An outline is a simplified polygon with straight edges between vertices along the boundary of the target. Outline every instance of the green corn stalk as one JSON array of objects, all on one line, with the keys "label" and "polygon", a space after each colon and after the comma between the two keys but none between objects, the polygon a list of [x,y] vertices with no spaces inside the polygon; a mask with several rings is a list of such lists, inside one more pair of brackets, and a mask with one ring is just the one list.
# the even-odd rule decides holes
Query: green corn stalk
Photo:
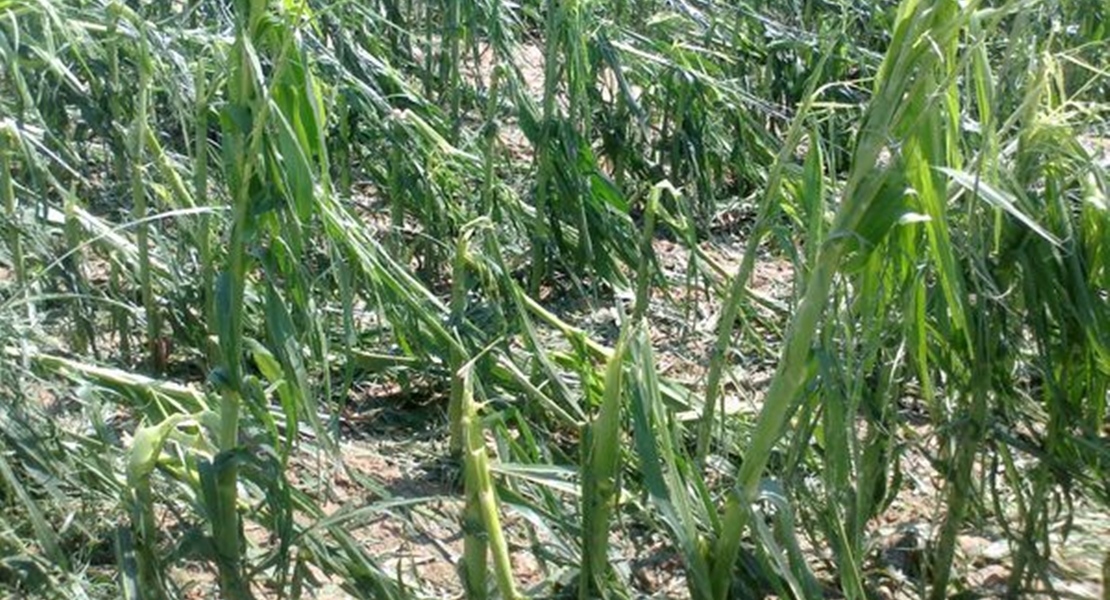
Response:
[{"label": "green corn stalk", "polygon": [[461,375],[460,370],[465,367],[462,353],[457,351],[452,356],[452,367],[455,373],[451,381],[451,394],[449,411],[451,426],[451,450],[458,450],[463,457],[464,483],[466,490],[466,502],[463,514],[462,527],[464,538],[463,558],[460,566],[466,596],[470,600],[484,600],[487,596],[489,540],[485,530],[481,495],[481,480],[468,445],[473,422],[476,416],[467,404],[467,394],[472,393],[472,389],[468,390],[469,378]]},{"label": "green corn stalk", "polygon": [[207,396],[192,387],[171,382],[156,379],[124,370],[97,366],[59,356],[43,353],[33,353],[30,357],[32,364],[41,369],[69,379],[76,383],[85,383],[92,382],[128,397],[137,398],[145,409],[149,405],[149,414],[160,416],[173,413],[199,413],[210,409]]},{"label": "green corn stalk", "polygon": [[[933,558],[931,598],[935,600],[947,597],[947,590],[958,536],[968,505],[974,497],[973,467],[986,433],[993,354],[992,329],[989,307],[983,307],[977,320],[968,318],[972,311],[947,225],[945,167],[960,168],[959,118],[958,93],[955,81],[958,40],[954,34],[934,39],[938,61],[929,67],[922,66],[921,84],[939,98],[938,107],[924,106],[916,117],[903,151],[906,156],[908,178],[918,193],[918,199],[930,219],[926,226],[929,245],[938,268],[939,280],[949,311],[954,345],[964,347],[970,367],[970,389],[953,391],[965,408],[966,422],[952,439],[951,469],[948,474],[947,511]],[[965,21],[956,2],[938,3],[931,16],[933,28],[958,29]],[[915,109],[917,103],[912,102],[907,105]]]},{"label": "green corn stalk", "polygon": [[806,157],[803,169],[803,182],[801,195],[807,212],[806,241],[806,251],[805,262],[807,266],[815,262],[818,249],[825,236],[825,212],[826,190],[824,176],[826,165],[824,154],[822,150],[822,138],[816,130],[812,130],[809,135],[809,141],[810,147]]},{"label": "green corn stalk", "polygon": [[622,334],[605,369],[604,390],[600,408],[582,441],[587,445],[582,473],[583,485],[582,505],[583,525],[582,550],[582,568],[579,587],[579,597],[583,600],[607,596],[608,540],[611,515],[618,495],[617,476],[620,465],[620,418],[623,393],[624,359],[627,329]]},{"label": "green corn stalk", "polygon": [[138,65],[139,76],[136,113],[132,128],[131,167],[130,171],[133,208],[133,218],[140,222],[136,230],[136,242],[139,254],[139,277],[146,322],[146,331],[149,368],[156,373],[162,371],[165,366],[161,349],[161,331],[160,316],[154,294],[151,272],[149,237],[149,225],[145,220],[147,213],[147,196],[144,183],[143,166],[147,136],[147,110],[150,82],[150,61],[146,38],[145,25],[140,25]]},{"label": "green corn stalk", "polygon": [[[302,144],[290,130],[289,119],[277,102],[289,97],[278,96],[264,84],[260,58],[255,51],[253,35],[257,24],[268,18],[269,5],[253,2],[239,17],[236,40],[232,54],[234,63],[229,85],[229,97],[232,109],[252,115],[249,132],[230,119],[230,143],[239,151],[230,157],[229,173],[232,184],[232,221],[226,268],[217,287],[218,318],[223,365],[218,442],[220,453],[202,474],[205,484],[207,502],[217,508],[215,545],[219,558],[221,592],[232,598],[249,598],[251,594],[243,575],[238,502],[238,441],[240,410],[245,391],[242,364],[245,295],[249,262],[247,243],[253,232],[253,210],[259,200],[255,196],[257,179],[270,174],[259,161],[263,148],[276,146],[288,151],[287,165],[298,170],[292,176],[290,196],[299,218],[302,210],[313,211],[312,182],[300,180],[312,177],[305,148],[290,148],[289,144]],[[294,62],[295,34],[283,28],[280,32],[281,43],[274,58],[273,85],[277,88],[288,83],[286,76]],[[272,295],[266,318],[272,332],[279,329],[285,337],[291,333],[286,312],[273,310],[275,303]],[[318,422],[314,398],[304,392],[303,378],[296,376],[305,411],[318,432],[324,431]],[[299,83],[311,95],[317,91],[306,75]],[[273,124],[278,126],[278,135],[271,137],[267,132],[275,106]],[[285,365],[296,370],[292,354],[283,352]],[[321,159],[325,160],[322,131],[314,131],[320,145]],[[312,105],[313,118],[322,120],[322,113]],[[300,229],[294,221],[291,235],[300,235]],[[320,170],[327,190],[326,171]]]},{"label": "green corn stalk", "polygon": [[[193,175],[193,198],[198,207],[208,206],[208,100],[206,62],[204,55],[197,58],[194,70],[195,103],[193,153],[194,166]],[[211,246],[211,215],[207,211],[199,217],[197,237],[200,260],[205,322],[210,331],[215,323],[215,310],[214,287],[215,282],[214,263]],[[210,354],[210,360],[216,359]]]},{"label": "green corn stalk", "polygon": [[119,592],[122,600],[142,600],[139,566],[131,530],[123,525],[116,528],[114,539],[114,552],[119,573]]},{"label": "green corn stalk", "polygon": [[337,99],[338,104],[337,117],[339,125],[340,149],[338,158],[339,164],[339,193],[344,197],[350,197],[352,191],[353,177],[352,173],[353,165],[352,122],[354,117],[350,107],[350,102],[346,94],[340,92]]},{"label": "green corn stalk", "polygon": [[444,20],[443,45],[447,50],[446,56],[441,57],[441,69],[440,78],[443,85],[442,95],[447,96],[446,100],[450,108],[451,128],[450,142],[457,143],[460,124],[460,105],[462,93],[460,75],[460,54],[461,0],[445,0],[447,14]]},{"label": "green corn stalk", "polygon": [[555,168],[551,146],[556,108],[556,98],[559,82],[559,41],[562,29],[564,0],[547,0],[547,12],[545,28],[545,52],[544,87],[537,159],[538,169],[535,192],[535,212],[532,227],[532,269],[529,289],[532,295],[537,295],[542,281],[546,275],[547,268],[548,228],[547,224],[549,189]]},{"label": "green corn stalk", "polygon": [[808,83],[803,102],[796,114],[778,155],[769,173],[765,191],[756,220],[745,246],[741,264],[731,283],[720,313],[716,340],[710,357],[704,404],[698,428],[695,459],[699,464],[703,463],[709,451],[721,383],[728,350],[731,344],[733,329],[748,294],[747,285],[754,269],[759,246],[773,217],[777,214],[779,196],[785,169],[805,130],[804,124],[808,118],[816,97],[815,92],[828,52],[823,52],[813,75]]},{"label": "green corn stalk", "polygon": [[[112,92],[109,97],[109,109],[113,121],[122,123],[124,117],[121,99],[120,45],[119,25],[124,8],[119,2],[112,2],[108,8],[110,18],[108,26],[107,49],[109,66],[108,89]],[[124,136],[113,127],[112,139],[118,149],[114,156],[113,163],[119,179],[124,181],[127,177],[127,155],[129,148]]]},{"label": "green corn stalk", "polygon": [[495,167],[498,155],[497,148],[497,134],[498,130],[497,117],[499,101],[500,80],[502,76],[503,69],[501,65],[497,65],[492,71],[485,113],[485,117],[483,153],[483,183],[479,213],[484,214],[492,214],[495,220],[498,218],[498,208],[495,202],[495,192],[496,178]]},{"label": "green corn stalk", "polygon": [[402,141],[408,138],[401,122],[398,118],[390,126],[390,131],[395,140],[391,147],[389,154],[389,173],[388,180],[390,208],[391,228],[389,239],[390,249],[398,256],[403,256],[406,251],[404,247],[404,227],[406,200],[408,196],[405,186],[406,170],[404,164],[404,147]]},{"label": "green corn stalk", "polygon": [[421,2],[424,8],[424,20],[425,44],[423,50],[424,57],[424,62],[422,70],[423,95],[429,98],[433,97],[433,81],[434,77],[433,68],[433,62],[435,54],[435,41],[431,33],[433,30],[433,8],[436,3],[432,1]]},{"label": "green corn stalk", "polygon": [[[583,140],[591,140],[592,116],[586,87],[593,83],[588,61],[583,19],[583,6],[579,0],[566,0],[563,4],[564,15],[563,54],[566,60],[564,67],[569,104],[568,109],[568,119]],[[572,196],[578,236],[577,251],[578,266],[586,267],[593,258],[594,250],[586,204],[586,183],[578,174],[579,168],[572,157],[566,168],[575,175],[572,184]]]},{"label": "green corn stalk", "polygon": [[131,496],[126,503],[132,507],[132,522],[137,534],[135,539],[139,589],[143,598],[167,598],[163,576],[165,571],[157,557],[157,547],[160,530],[157,523],[154,510],[155,499],[151,484],[151,477],[156,467],[163,448],[175,429],[188,416],[179,414],[168,417],[157,425],[142,427],[134,434],[127,470],[127,481]]},{"label": "green corn stalk", "polygon": [[[452,291],[450,303],[450,325],[455,335],[463,321],[469,287],[468,283],[467,266],[468,239],[464,234],[457,240],[452,276]],[[450,449],[452,453],[462,452],[465,447],[465,430],[462,424],[463,399],[464,393],[462,378],[452,378],[448,413],[450,426]],[[451,348],[451,363],[453,371],[462,368],[465,362],[465,354],[461,345]]]},{"label": "green corn stalk", "polygon": [[621,416],[624,393],[624,359],[633,329],[643,320],[650,302],[652,247],[657,208],[662,191],[676,192],[669,182],[664,181],[654,186],[650,193],[646,208],[640,260],[637,276],[637,289],[632,319],[624,326],[617,344],[609,357],[605,371],[603,395],[599,411],[589,426],[583,439],[586,449],[584,453],[582,509],[583,518],[582,567],[579,589],[579,595],[583,600],[606,596],[608,587],[605,580],[608,573],[608,539],[611,514],[619,493],[617,481],[621,455]]},{"label": "green corn stalk", "polygon": [[172,208],[190,208],[195,207],[195,201],[184,181],[172,163],[170,158],[158,138],[154,129],[148,126],[145,132],[145,150],[149,153],[158,172],[168,185],[170,193],[165,195],[168,205]]},{"label": "green corn stalk", "polygon": [[522,597],[516,590],[508,548],[500,520],[496,490],[493,483],[482,425],[478,413],[478,408],[473,396],[472,363],[460,367],[452,377],[459,379],[460,397],[460,426],[464,440],[464,477],[467,501],[464,513],[464,563],[465,586],[471,598],[485,598],[486,550],[492,555],[496,583],[501,597],[507,600],[517,600]]},{"label": "green corn stalk", "polygon": [[[126,307],[118,306],[113,308],[112,324],[117,336],[120,358],[125,363],[130,363],[132,358],[130,334],[130,314]],[[109,276],[109,291],[116,297],[122,297],[124,293],[123,273],[118,260],[111,260],[111,264]]]},{"label": "green corn stalk", "polygon": [[220,338],[226,379],[221,388],[220,419],[217,444],[225,460],[220,462],[211,486],[216,489],[208,495],[215,508],[214,533],[222,593],[233,599],[250,598],[250,592],[244,581],[241,566],[240,522],[238,512],[238,470],[232,454],[238,447],[240,408],[242,400],[242,351],[244,300],[247,272],[246,244],[252,203],[250,185],[254,176],[255,162],[262,145],[266,118],[270,103],[259,97],[257,63],[248,29],[259,17],[253,7],[247,15],[239,15],[240,22],[233,54],[234,70],[229,83],[229,98],[236,108],[254,113],[253,127],[249,132],[235,131],[237,147],[248,149],[245,155],[235,157],[233,167],[238,185],[233,191],[233,214],[226,269],[217,286],[217,314],[220,318]]},{"label": "green corn stalk", "polygon": [[[727,598],[732,578],[731,571],[739,550],[751,503],[755,500],[762,473],[797,393],[804,381],[810,346],[818,325],[837,265],[844,251],[842,244],[832,243],[822,248],[818,261],[807,283],[807,291],[791,324],[782,360],[766,396],[765,401],[738,475],[735,492],[726,503],[721,532],[713,552],[713,573],[714,597],[720,600]],[[841,217],[832,231],[839,231],[844,224]]]},{"label": "green corn stalk", "polygon": [[642,322],[637,328],[630,349],[635,374],[630,386],[632,423],[635,446],[645,481],[645,487],[676,547],[682,553],[691,598],[695,600],[709,600],[712,596],[709,562],[703,551],[704,537],[699,533],[697,498],[691,498],[689,485],[679,463],[690,463],[682,453],[681,445],[675,443],[676,433],[669,425],[669,415],[660,393],[657,367],[653,354],[646,324]]},{"label": "green corn stalk", "polygon": [[678,192],[669,181],[662,181],[651,188],[644,212],[644,222],[640,246],[640,256],[637,271],[637,286],[632,318],[632,323],[639,323],[646,317],[650,302],[650,297],[654,258],[654,252],[653,243],[655,235],[655,228],[661,195],[665,190],[677,197]]},{"label": "green corn stalk", "polygon": [[73,283],[72,288],[75,298],[72,309],[73,326],[73,347],[77,354],[82,355],[86,352],[90,343],[95,344],[95,338],[91,323],[82,297],[88,288],[84,273],[85,269],[83,246],[81,238],[81,231],[76,214],[78,200],[75,194],[71,193],[65,199],[65,236],[69,257],[67,268],[71,279]]},{"label": "green corn stalk", "polygon": [[[928,1],[907,0],[901,6],[893,40],[876,83],[876,90],[863,124],[850,175],[842,194],[843,200],[807,281],[804,294],[788,330],[781,360],[767,394],[744,459],[738,472],[734,491],[726,503],[720,533],[713,548],[712,579],[715,599],[724,600],[728,597],[734,563],[739,553],[742,536],[757,494],[763,471],[807,376],[810,350],[832,290],[833,279],[848,248],[846,242],[860,227],[877,197],[882,178],[874,175],[880,154],[899,118],[913,119],[902,112],[908,98],[925,97],[934,90],[926,87],[913,76],[929,67],[937,56],[917,50],[917,43],[929,35],[941,46],[960,32],[953,21],[936,21],[922,17],[948,0]],[[973,4],[964,10],[974,10]]]}]

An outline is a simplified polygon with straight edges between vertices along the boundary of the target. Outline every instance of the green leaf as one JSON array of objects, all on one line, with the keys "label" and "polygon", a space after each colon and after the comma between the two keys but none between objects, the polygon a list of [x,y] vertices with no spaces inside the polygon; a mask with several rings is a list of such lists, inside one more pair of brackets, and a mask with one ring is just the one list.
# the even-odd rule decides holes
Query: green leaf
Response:
[{"label": "green leaf", "polygon": [[1039,236],[1055,246],[1062,247],[1062,242],[1022,210],[1015,199],[1007,193],[985,181],[965,172],[948,168],[941,167],[937,169],[948,175],[954,181],[967,191],[1008,213]]}]

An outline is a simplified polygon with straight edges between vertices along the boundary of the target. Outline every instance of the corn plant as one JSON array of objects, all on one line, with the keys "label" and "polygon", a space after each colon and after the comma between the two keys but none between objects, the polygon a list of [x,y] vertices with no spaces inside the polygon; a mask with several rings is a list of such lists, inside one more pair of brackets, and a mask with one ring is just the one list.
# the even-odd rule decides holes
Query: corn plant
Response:
[{"label": "corn plant", "polygon": [[[77,598],[306,597],[331,590],[358,598],[692,597],[873,598],[893,579],[912,596],[1064,594],[1109,575],[1101,546],[1083,562],[1097,567],[1069,580],[1057,559],[1110,505],[1106,432],[1110,382],[1110,228],[1105,7],[1098,1],[689,2],[565,0],[311,0],[162,3],[13,0],[0,3],[0,583],[4,596]],[[979,566],[960,549],[977,538],[998,539],[1004,576],[976,589]],[[891,548],[889,527],[911,528],[906,512],[928,515],[916,549]],[[436,548],[429,564],[385,553],[384,544]],[[390,436],[404,437],[404,457],[375,449]],[[412,466],[418,486],[379,464]],[[371,454],[370,468],[349,453]]]}]

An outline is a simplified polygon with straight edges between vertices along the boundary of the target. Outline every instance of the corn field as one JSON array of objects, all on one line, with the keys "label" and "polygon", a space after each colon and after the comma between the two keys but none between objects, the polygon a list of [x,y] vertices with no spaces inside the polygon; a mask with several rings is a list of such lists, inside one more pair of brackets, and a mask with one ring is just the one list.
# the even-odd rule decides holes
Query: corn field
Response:
[{"label": "corn field", "polygon": [[997,597],[1110,598],[1110,0],[0,0],[0,597],[69,599],[446,598],[928,599]]}]

